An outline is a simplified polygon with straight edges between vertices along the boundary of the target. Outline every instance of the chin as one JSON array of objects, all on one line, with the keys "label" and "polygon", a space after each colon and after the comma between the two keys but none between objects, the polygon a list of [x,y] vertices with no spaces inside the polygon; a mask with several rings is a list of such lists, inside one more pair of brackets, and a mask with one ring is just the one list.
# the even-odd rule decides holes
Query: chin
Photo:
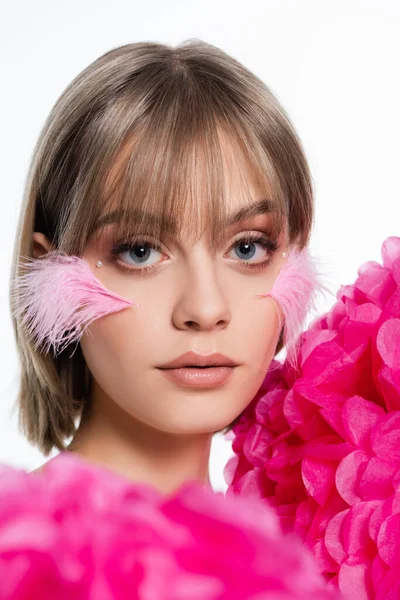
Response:
[{"label": "chin", "polygon": [[165,432],[179,435],[212,434],[228,426],[240,413],[235,415],[218,418],[214,415],[204,415],[204,419],[197,414],[190,418],[182,419],[178,422],[172,424],[171,422],[167,428],[165,421],[159,428]]}]

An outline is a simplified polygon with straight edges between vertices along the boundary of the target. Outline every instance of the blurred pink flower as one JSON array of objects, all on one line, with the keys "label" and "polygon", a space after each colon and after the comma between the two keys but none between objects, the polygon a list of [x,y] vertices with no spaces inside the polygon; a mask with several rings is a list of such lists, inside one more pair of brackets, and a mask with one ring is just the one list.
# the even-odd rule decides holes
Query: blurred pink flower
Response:
[{"label": "blurred pink flower", "polygon": [[133,483],[107,469],[91,464],[65,452],[49,462],[40,474],[29,473],[6,465],[0,466],[0,600],[38,599],[43,600],[136,600],[248,599],[261,600],[327,600],[334,597],[316,568],[312,558],[293,535],[283,536],[274,513],[260,501],[243,498],[225,498],[221,492],[215,493],[195,482],[187,482],[174,494],[165,497],[149,484]]},{"label": "blurred pink flower", "polygon": [[297,532],[312,551],[321,570],[334,586],[338,586],[346,599],[355,600],[398,600],[400,596],[400,237],[388,237],[382,245],[383,265],[370,261],[360,266],[355,284],[340,287],[334,305],[329,312],[316,319],[299,338],[297,370],[286,362],[274,360],[257,395],[242,414],[233,431],[233,448],[235,455],[226,464],[224,474],[228,486],[227,496],[239,495],[264,499],[275,508],[285,531]]}]

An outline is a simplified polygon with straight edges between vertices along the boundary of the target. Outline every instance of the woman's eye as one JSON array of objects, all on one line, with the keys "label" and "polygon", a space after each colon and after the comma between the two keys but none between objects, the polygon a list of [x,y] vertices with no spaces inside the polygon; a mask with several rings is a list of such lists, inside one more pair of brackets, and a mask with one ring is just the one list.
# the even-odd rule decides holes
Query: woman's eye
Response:
[{"label": "woman's eye", "polygon": [[[116,244],[111,250],[111,256],[112,260],[120,260],[119,265],[122,269],[133,271],[145,272],[158,266],[160,256],[162,255],[161,246],[147,241],[136,241],[135,243],[127,242]],[[233,259],[237,259],[238,264],[246,267],[261,268],[272,262],[273,256],[278,247],[277,243],[264,234],[249,234],[235,241],[231,247],[230,253],[234,253]],[[257,254],[257,246],[261,248]]]},{"label": "woman's eye", "polygon": [[122,261],[133,268],[139,268],[141,269],[149,267],[157,263],[157,252],[161,257],[160,249],[152,245],[148,242],[144,243],[138,243],[118,247],[113,249],[113,253],[116,258],[121,257]]},{"label": "woman's eye", "polygon": [[[245,238],[236,241],[233,246],[232,252],[236,255],[232,258],[237,258],[241,261],[248,262],[252,259],[256,259],[252,263],[257,262],[257,257],[260,262],[264,259],[266,254],[268,255],[268,247],[262,238],[255,240]],[[261,249],[257,252],[257,246]]]}]

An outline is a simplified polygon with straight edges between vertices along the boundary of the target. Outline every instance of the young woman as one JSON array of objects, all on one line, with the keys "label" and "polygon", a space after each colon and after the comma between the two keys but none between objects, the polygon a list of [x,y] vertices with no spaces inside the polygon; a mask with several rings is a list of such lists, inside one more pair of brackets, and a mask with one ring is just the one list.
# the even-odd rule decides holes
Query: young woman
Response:
[{"label": "young woman", "polygon": [[[271,294],[294,247],[299,253],[307,248],[313,221],[313,188],[309,167],[297,134],[277,98],[259,78],[221,50],[201,41],[188,41],[176,47],[147,42],[130,44],[110,50],[83,70],[63,92],[48,117],[34,151],[16,239],[12,280],[20,278],[22,257],[41,261],[52,252],[79,257],[89,265],[92,276],[116,297],[128,299],[130,306],[95,319],[85,328],[72,355],[70,345],[52,353],[35,344],[20,314],[14,314],[14,325],[21,366],[21,381],[18,399],[21,426],[28,440],[47,455],[55,448],[106,467],[135,481],[149,482],[167,494],[189,479],[209,485],[208,462],[213,433],[228,430],[255,396],[274,357],[285,343],[283,320],[287,313]],[[55,285],[42,301],[55,312],[64,295],[62,287]],[[296,315],[301,313],[303,298],[299,297]]]}]

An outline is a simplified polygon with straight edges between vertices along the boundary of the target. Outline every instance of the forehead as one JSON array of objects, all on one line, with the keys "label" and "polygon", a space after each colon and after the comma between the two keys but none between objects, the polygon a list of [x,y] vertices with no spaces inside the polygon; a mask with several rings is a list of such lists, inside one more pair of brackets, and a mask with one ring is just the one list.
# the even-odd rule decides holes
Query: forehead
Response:
[{"label": "forehead", "polygon": [[[220,170],[231,208],[242,205],[246,199],[251,202],[251,198],[262,192],[265,182],[261,183],[256,176],[256,169],[239,144],[237,139],[220,126],[215,128],[216,138],[214,142],[214,148],[210,150],[206,143],[202,147],[201,140],[193,141],[185,151],[185,170],[189,172],[190,179],[194,180],[200,189],[207,185],[207,181],[213,178],[212,162],[218,157],[220,161]],[[105,183],[106,195],[122,179],[127,169],[127,165],[134,152],[135,146],[138,142],[138,136],[132,136],[124,142],[116,156],[106,178]],[[216,150],[216,139],[218,143],[218,153],[212,154],[212,150]],[[179,173],[180,165],[173,165]],[[160,154],[163,155],[163,150],[160,146]],[[187,168],[190,161],[190,169]],[[244,200],[240,201],[241,195]]]},{"label": "forehead", "polygon": [[184,140],[180,147],[173,144],[149,144],[140,136],[131,137],[122,146],[108,172],[105,187],[105,203],[95,225],[96,232],[111,224],[117,229],[119,235],[127,235],[140,229],[144,233],[160,236],[167,234],[177,237],[198,237],[207,233],[214,240],[237,223],[261,215],[277,213],[271,183],[265,176],[261,177],[237,139],[218,127],[212,139]]}]

